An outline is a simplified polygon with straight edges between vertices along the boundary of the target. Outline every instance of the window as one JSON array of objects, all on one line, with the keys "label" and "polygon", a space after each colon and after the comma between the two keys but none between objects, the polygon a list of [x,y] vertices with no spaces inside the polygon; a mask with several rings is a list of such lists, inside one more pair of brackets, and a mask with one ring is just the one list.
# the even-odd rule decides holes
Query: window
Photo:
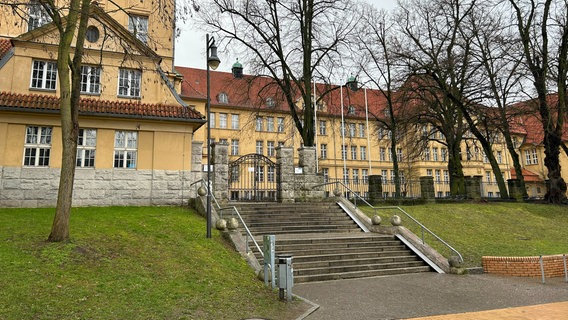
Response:
[{"label": "window", "polygon": [[86,31],[85,38],[88,41],[92,43],[94,43],[98,41],[100,34],[99,29],[96,27],[92,25],[88,27]]},{"label": "window", "polygon": [[215,113],[210,113],[209,122],[210,128],[215,128],[216,124],[215,117]]},{"label": "window", "polygon": [[349,137],[355,137],[356,135],[356,124],[354,123],[350,123],[349,126]]},{"label": "window", "polygon": [[349,182],[349,169],[343,169],[343,182],[346,184],[350,183]]},{"label": "window", "polygon": [[264,145],[263,141],[256,141],[256,153],[259,154],[263,154],[263,145]]},{"label": "window", "polygon": [[470,147],[466,147],[466,157],[467,161],[473,160],[472,159],[472,155]]},{"label": "window", "polygon": [[347,159],[347,147],[346,145],[342,145],[342,159],[345,160]]},{"label": "window", "polygon": [[487,183],[491,183],[491,173],[490,171],[486,171],[485,173],[486,177],[486,181]]},{"label": "window", "polygon": [[322,135],[326,135],[326,121],[319,121],[319,134]]},{"label": "window", "polygon": [[361,122],[358,126],[359,128],[359,132],[358,130],[359,136],[360,138],[364,138],[365,136],[365,125],[362,123]]},{"label": "window", "polygon": [[447,148],[441,148],[441,155],[442,161],[446,162],[447,160]]},{"label": "window", "polygon": [[345,137],[345,123],[342,122],[339,129],[341,130],[341,136],[344,137]]},{"label": "window", "polygon": [[147,43],[148,37],[148,17],[142,16],[133,15],[129,15],[129,19],[128,30],[135,35],[136,38],[141,41],[145,43]]},{"label": "window", "polygon": [[267,181],[270,182],[275,182],[275,167],[273,166],[268,166],[267,169]]},{"label": "window", "polygon": [[272,117],[267,117],[267,121],[266,126],[267,126],[266,130],[270,132],[274,132],[274,118]]},{"label": "window", "polygon": [[433,174],[433,170],[431,169],[427,169],[426,172],[427,177],[428,176],[432,176]]},{"label": "window", "polygon": [[55,62],[51,62],[38,60],[34,60],[33,63],[32,70],[31,83],[30,87],[37,89],[54,90],[56,89],[57,73],[57,66]]},{"label": "window", "polygon": [[141,79],[141,71],[132,69],[120,69],[119,76],[118,95],[124,97],[140,97]]},{"label": "window", "polygon": [[432,148],[432,153],[433,161],[439,161],[438,150],[438,148]]},{"label": "window", "polygon": [[380,149],[380,155],[379,153],[380,159],[380,161],[386,161],[386,148],[382,147]]},{"label": "window", "polygon": [[368,182],[368,169],[362,169],[361,172],[362,183],[367,184]]},{"label": "window", "polygon": [[324,182],[327,183],[329,180],[329,169],[327,168],[322,168],[322,173],[324,178]]},{"label": "window", "polygon": [[320,158],[323,159],[327,159],[327,144],[321,144],[320,147]]},{"label": "window", "polygon": [[497,151],[497,162],[500,164],[504,163],[503,162],[502,151]]},{"label": "window", "polygon": [[131,131],[116,131],[115,134],[114,157],[114,168],[136,168],[137,160],[137,132]]},{"label": "window", "polygon": [[263,118],[261,117],[257,117],[256,120],[256,131],[263,131]]},{"label": "window", "polygon": [[266,106],[270,108],[274,108],[276,104],[274,98],[270,97],[266,98]]},{"label": "window", "polygon": [[219,144],[228,145],[228,140],[226,139],[219,139]]},{"label": "window", "polygon": [[385,135],[384,130],[383,128],[379,128],[378,131],[378,137],[379,139],[383,139]]},{"label": "window", "polygon": [[440,183],[441,181],[441,170],[437,170],[439,169],[435,170],[435,179],[436,183]]},{"label": "window", "polygon": [[79,129],[79,132],[77,146],[77,152],[76,167],[94,167],[95,162],[96,136],[97,132],[96,129]]},{"label": "window", "polygon": [[228,115],[225,113],[220,113],[219,116],[219,128],[223,128],[223,129],[227,128],[228,123]]},{"label": "window", "polygon": [[391,182],[394,183],[396,178],[395,170],[390,170]]},{"label": "window", "polygon": [[255,181],[260,182],[264,182],[264,166],[256,166],[255,179]]},{"label": "window", "polygon": [[235,129],[236,130],[240,129],[240,123],[239,114],[232,114],[231,117],[231,129]]},{"label": "window", "polygon": [[352,175],[353,183],[355,184],[359,184],[359,169],[353,169],[352,171]]},{"label": "window", "polygon": [[275,150],[275,145],[274,141],[267,141],[267,156],[272,157],[276,155]]},{"label": "window", "polygon": [[444,170],[443,172],[444,180],[445,183],[449,183],[449,172],[448,170]]},{"label": "window", "polygon": [[231,143],[231,155],[238,155],[239,153],[239,140],[232,140]]},{"label": "window", "polygon": [[428,147],[424,149],[424,161],[430,161],[430,147],[429,149]]},{"label": "window", "polygon": [[52,132],[52,127],[27,126],[26,131],[26,136],[24,148],[24,166],[49,166]]},{"label": "window", "polygon": [[282,117],[278,117],[277,120],[277,131],[280,132],[284,132],[284,118]]},{"label": "window", "polygon": [[220,92],[222,93],[219,93],[217,98],[219,103],[226,104],[228,104],[228,94],[224,92]]},{"label": "window", "polygon": [[353,160],[357,160],[357,146],[351,146],[351,159]]},{"label": "window", "polygon": [[361,146],[360,149],[361,160],[367,160],[367,150],[365,146]]},{"label": "window", "polygon": [[392,162],[393,160],[393,156],[392,151],[389,147],[387,150],[388,156],[388,161]]},{"label": "window", "polygon": [[401,162],[403,159],[403,155],[402,148],[397,148],[397,161]]},{"label": "window", "polygon": [[81,93],[97,94],[101,93],[100,92],[100,84],[101,68],[93,66],[81,66]]},{"label": "window", "polygon": [[47,23],[51,22],[51,19],[47,12],[41,4],[37,1],[31,1],[28,8],[28,27],[27,31],[32,31],[32,30],[41,26]]},{"label": "window", "polygon": [[538,157],[537,153],[536,148],[533,149],[525,150],[525,161],[526,165],[537,164],[538,164]]},{"label": "window", "polygon": [[350,115],[354,115],[355,113],[355,107],[351,105],[349,106],[348,107],[348,114]]},{"label": "window", "polygon": [[388,171],[386,170],[381,170],[382,180],[383,183],[386,183],[388,179]]}]

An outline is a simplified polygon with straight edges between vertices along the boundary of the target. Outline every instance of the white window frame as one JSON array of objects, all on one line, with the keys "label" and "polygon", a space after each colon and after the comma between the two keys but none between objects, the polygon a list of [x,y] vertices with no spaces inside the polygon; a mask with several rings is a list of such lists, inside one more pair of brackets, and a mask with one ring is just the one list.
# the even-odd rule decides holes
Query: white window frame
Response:
[{"label": "white window frame", "polygon": [[267,156],[270,157],[274,157],[276,155],[275,150],[275,145],[274,141],[267,141]]},{"label": "white window frame", "polygon": [[134,131],[124,131],[117,130],[115,133],[114,151],[114,155],[113,168],[121,168],[136,169],[137,165],[138,137],[138,132]]},{"label": "white window frame", "polygon": [[320,158],[323,159],[327,159],[327,144],[320,144]]},{"label": "white window frame", "polygon": [[231,117],[231,129],[238,130],[240,129],[240,118],[239,114],[232,114]]},{"label": "white window frame", "polygon": [[328,134],[325,132],[327,132],[326,127],[326,121],[324,121],[320,120],[319,123],[319,133],[320,135],[324,135]]},{"label": "white window frame", "polygon": [[45,126],[27,126],[26,131],[24,147],[23,165],[29,167],[49,167],[51,148],[52,136],[53,128]]},{"label": "white window frame", "polygon": [[78,141],[77,146],[77,153],[76,166],[82,168],[95,166],[96,153],[97,131],[96,129],[79,129]]},{"label": "white window frame", "polygon": [[366,146],[361,146],[359,147],[360,149],[360,156],[361,154],[360,159],[363,160],[367,160],[367,150]]},{"label": "white window frame", "polygon": [[100,84],[101,74],[101,70],[102,70],[100,66],[94,66],[83,65],[81,68],[81,93],[86,94],[100,94],[100,90],[101,82]]},{"label": "white window frame", "polygon": [[266,130],[269,132],[274,132],[274,118],[272,117],[267,117],[266,120]]},{"label": "white window frame", "polygon": [[256,120],[255,127],[256,131],[263,131],[263,122],[264,122],[262,117],[258,116],[257,118],[256,116]]},{"label": "white window frame", "polygon": [[228,125],[228,114],[224,113],[219,113],[219,128],[226,129]]},{"label": "white window frame", "polygon": [[232,141],[231,139],[231,155],[238,155],[239,153],[239,140],[237,140],[233,139]]},{"label": "white window frame", "polygon": [[30,81],[30,88],[44,90],[49,90],[51,91],[56,90],[57,84],[57,66],[56,62],[51,61],[39,60],[33,60]]},{"label": "white window frame", "polygon": [[277,120],[277,132],[284,132],[284,118],[282,117],[278,117]]},{"label": "white window frame", "polygon": [[148,43],[148,20],[149,20],[147,16],[133,15],[129,15],[129,20],[128,27],[128,31],[135,35],[136,38],[144,43]]},{"label": "white window frame", "polygon": [[264,141],[260,140],[257,140],[256,143],[256,153],[259,154],[263,154],[264,145]]},{"label": "white window frame", "polygon": [[360,138],[364,138],[365,136],[365,124],[361,123],[359,123],[359,131],[358,129],[359,136]]},{"label": "white window frame", "polygon": [[353,160],[357,160],[357,146],[352,146],[350,147],[351,151],[351,159]]},{"label": "white window frame", "polygon": [[142,71],[135,69],[131,69],[121,68],[119,70],[118,85],[118,89],[117,94],[119,97],[134,98],[141,98],[141,89]]}]

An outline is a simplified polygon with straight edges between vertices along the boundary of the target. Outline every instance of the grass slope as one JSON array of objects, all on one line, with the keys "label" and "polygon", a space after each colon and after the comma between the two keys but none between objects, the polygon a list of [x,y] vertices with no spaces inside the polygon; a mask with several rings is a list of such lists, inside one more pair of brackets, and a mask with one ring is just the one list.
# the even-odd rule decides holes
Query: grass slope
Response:
[{"label": "grass slope", "polygon": [[[533,256],[555,254],[568,254],[568,207],[548,205],[517,203],[488,203],[486,204],[433,204],[401,207],[407,212],[451,245],[464,256],[465,265],[470,267],[481,266],[481,256]],[[403,225],[412,230],[420,236],[419,231],[402,215]],[[432,247],[439,248],[440,244],[434,241],[428,242]],[[372,215],[372,210],[362,208],[367,214]],[[388,221],[387,215],[381,214],[383,221]]]},{"label": "grass slope", "polygon": [[285,319],[292,313],[300,313],[299,301],[289,304],[278,302],[278,295],[265,287],[255,276],[244,260],[223,242],[218,232],[214,230],[212,239],[205,239],[205,220],[187,209],[170,207],[111,207],[107,208],[83,208],[73,209],[71,221],[72,242],[60,244],[46,243],[53,216],[54,209],[0,209],[0,318],[5,319],[240,319],[253,317]]}]

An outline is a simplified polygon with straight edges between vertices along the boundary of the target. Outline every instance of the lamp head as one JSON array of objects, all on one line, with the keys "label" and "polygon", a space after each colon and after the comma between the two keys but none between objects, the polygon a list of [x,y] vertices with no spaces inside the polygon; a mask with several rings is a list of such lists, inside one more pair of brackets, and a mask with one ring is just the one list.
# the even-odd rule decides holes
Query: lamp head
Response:
[{"label": "lamp head", "polygon": [[213,70],[216,70],[219,65],[221,61],[217,55],[217,47],[215,44],[214,39],[213,41],[209,47],[209,54],[207,58],[207,62],[209,67]]}]

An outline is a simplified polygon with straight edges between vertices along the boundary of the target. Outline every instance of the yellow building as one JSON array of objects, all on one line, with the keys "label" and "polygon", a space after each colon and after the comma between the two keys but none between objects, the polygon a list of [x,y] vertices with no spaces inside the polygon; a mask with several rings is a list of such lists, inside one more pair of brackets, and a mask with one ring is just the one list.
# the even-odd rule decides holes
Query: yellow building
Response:
[{"label": "yellow building", "polygon": [[[385,99],[378,90],[359,90],[354,92],[345,87],[332,88],[317,83],[317,92],[331,91],[318,103],[316,124],[317,138],[318,172],[324,176],[326,181],[342,181],[354,191],[364,195],[367,191],[367,180],[370,175],[382,175],[384,197],[392,197],[394,193],[394,173],[390,148],[389,132],[381,128],[375,117],[385,113]],[[213,141],[228,143],[230,162],[250,153],[260,153],[275,161],[275,148],[280,145],[296,148],[301,148],[301,139],[293,123],[288,106],[266,79],[249,77],[235,80],[230,73],[211,71],[211,136]],[[435,196],[439,198],[450,196],[447,148],[438,142],[432,141],[416,150],[421,134],[437,134],[430,126],[418,125],[406,132],[397,149],[402,183],[402,191],[405,196],[412,197],[420,196],[419,177],[430,176],[434,179]],[[482,181],[482,197],[500,197],[492,169],[479,144],[475,142],[472,135],[468,134],[462,146],[462,158],[465,176],[477,176]],[[200,112],[205,114],[206,94],[206,70],[176,66],[176,71],[180,72],[184,78],[181,88],[181,97]],[[497,139],[493,146],[495,155],[505,179],[511,179],[512,162],[503,139]],[[203,126],[196,134],[196,140],[206,141],[206,130]],[[203,163],[206,163],[207,150],[203,149]],[[342,122],[346,126],[342,135]],[[536,197],[544,195],[539,193],[531,195]],[[543,175],[538,180],[543,184]],[[298,108],[303,104],[299,99]],[[517,139],[524,138],[521,133]]]},{"label": "yellow building", "polygon": [[[180,204],[189,197],[189,184],[201,176],[199,168],[192,168],[192,155],[202,144],[193,142],[193,134],[205,121],[200,113],[185,104],[174,89],[176,81],[181,81],[173,71],[173,22],[170,18],[174,8],[174,1],[163,1],[161,8],[153,8],[151,2],[103,1],[92,4],[85,45],[85,54],[81,71],[80,127],[74,200],[74,205],[125,205]],[[61,156],[61,132],[59,114],[59,87],[56,64],[58,37],[57,28],[38,4],[32,1],[29,5],[18,6],[19,13],[26,13],[23,19],[11,6],[0,6],[3,21],[0,25],[0,206],[30,207],[55,205]]]}]

